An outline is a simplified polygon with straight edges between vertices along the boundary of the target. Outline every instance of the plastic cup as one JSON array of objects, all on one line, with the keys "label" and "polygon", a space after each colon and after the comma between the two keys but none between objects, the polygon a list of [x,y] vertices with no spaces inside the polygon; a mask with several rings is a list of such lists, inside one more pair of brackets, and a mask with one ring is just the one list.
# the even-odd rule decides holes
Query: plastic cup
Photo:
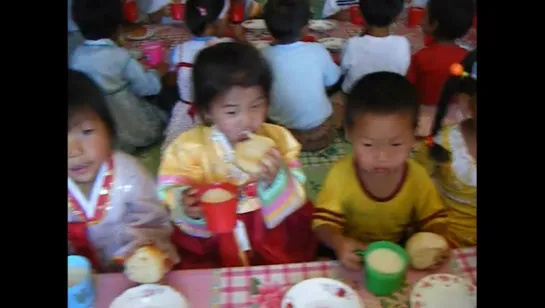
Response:
[{"label": "plastic cup", "polygon": [[420,7],[410,7],[408,11],[408,17],[407,26],[410,28],[416,27],[416,26],[420,25],[421,22],[424,15],[424,9]]},{"label": "plastic cup", "polygon": [[361,13],[359,6],[351,6],[349,9],[350,14],[350,18],[351,22],[352,23],[356,25],[365,25],[365,21]]},{"label": "plastic cup", "polygon": [[146,59],[146,64],[151,67],[155,67],[156,66],[163,61],[163,53],[164,51],[162,43],[158,42],[146,42],[141,45],[141,49]]},{"label": "plastic cup", "polygon": [[313,36],[309,35],[305,35],[302,39],[303,42],[316,42],[316,40]]},{"label": "plastic cup", "polygon": [[172,19],[177,20],[182,20],[184,19],[185,11],[185,4],[181,3],[171,3],[170,6],[171,15]]},{"label": "plastic cup", "polygon": [[206,222],[209,231],[215,234],[222,234],[232,232],[235,227],[237,218],[238,190],[237,186],[227,183],[216,183],[214,184],[210,184],[203,186],[199,189],[199,196],[200,196],[210,189],[218,188],[226,190],[232,194],[232,198],[222,202],[216,202],[212,203],[200,201],[200,205],[202,209]]},{"label": "plastic cup", "polygon": [[68,285],[68,308],[85,308],[94,307],[95,303],[95,290],[93,284],[92,268],[89,260],[82,256],[74,255],[70,255],[68,258],[68,271],[69,275],[71,270],[86,271],[86,276],[72,286]]},{"label": "plastic cup", "polygon": [[[379,241],[371,244],[364,253],[364,279],[367,290],[377,296],[388,296],[402,288],[406,278],[406,274],[409,262],[409,258],[404,249],[400,246],[392,242],[386,241]],[[396,273],[383,273],[372,268],[367,261],[369,254],[374,251],[381,248],[393,251],[399,255],[404,263],[404,265],[400,271]]]},{"label": "plastic cup", "polygon": [[138,19],[138,11],[137,6],[135,1],[128,1],[123,4],[123,14],[126,21],[131,23],[135,23]]},{"label": "plastic cup", "polygon": [[245,9],[244,5],[242,1],[233,1],[231,5],[231,22],[236,24],[240,23],[244,21],[244,17]]}]

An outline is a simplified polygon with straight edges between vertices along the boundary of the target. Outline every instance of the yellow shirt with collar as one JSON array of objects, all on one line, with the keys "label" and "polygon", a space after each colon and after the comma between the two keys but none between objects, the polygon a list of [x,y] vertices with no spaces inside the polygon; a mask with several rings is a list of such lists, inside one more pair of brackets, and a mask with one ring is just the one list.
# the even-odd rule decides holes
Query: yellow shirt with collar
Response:
[{"label": "yellow shirt with collar", "polygon": [[313,219],[313,228],[326,224],[341,230],[344,236],[350,237],[366,243],[381,240],[399,242],[405,237],[409,227],[413,227],[417,230],[424,231],[434,224],[446,222],[446,213],[434,184],[424,168],[412,160],[408,160],[405,176],[397,192],[393,197],[388,200],[378,201],[363,190],[356,173],[353,155],[351,154],[338,161],[331,169],[317,198],[316,209]]}]

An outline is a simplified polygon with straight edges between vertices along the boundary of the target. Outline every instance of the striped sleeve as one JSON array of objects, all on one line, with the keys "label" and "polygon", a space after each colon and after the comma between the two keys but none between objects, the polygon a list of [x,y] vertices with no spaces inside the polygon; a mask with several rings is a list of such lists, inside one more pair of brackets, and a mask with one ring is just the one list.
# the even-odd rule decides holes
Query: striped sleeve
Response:
[{"label": "striped sleeve", "polygon": [[340,229],[344,229],[345,217],[342,208],[342,199],[341,195],[342,187],[342,182],[337,175],[338,172],[334,166],[329,172],[319,193],[317,198],[315,208],[316,206],[315,212],[313,215],[312,227],[315,228],[324,225],[329,225]]},{"label": "striped sleeve", "polygon": [[359,0],[335,0],[335,1],[337,5],[340,9],[344,9],[348,8],[352,6],[358,6],[359,4]]},{"label": "striped sleeve", "polygon": [[185,233],[197,237],[207,237],[211,236],[206,227],[204,219],[193,219],[186,216],[183,209],[182,198],[182,193],[186,190],[190,188],[193,183],[200,183],[203,173],[201,167],[192,157],[190,149],[185,149],[182,140],[179,138],[172,142],[163,155],[159,169],[158,176],[158,198],[169,207],[171,216],[175,224]]}]

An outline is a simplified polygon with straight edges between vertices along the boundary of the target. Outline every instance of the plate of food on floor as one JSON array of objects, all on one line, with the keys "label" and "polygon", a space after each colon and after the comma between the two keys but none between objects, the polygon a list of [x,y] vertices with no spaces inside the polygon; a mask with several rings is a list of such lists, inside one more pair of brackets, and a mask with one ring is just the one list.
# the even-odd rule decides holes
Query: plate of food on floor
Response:
[{"label": "plate of food on floor", "polygon": [[327,278],[311,278],[303,281],[291,287],[282,299],[281,308],[320,308],[324,307],[333,308],[364,308],[364,304],[362,299],[355,290],[346,284],[336,280]]},{"label": "plate of food on floor", "polygon": [[143,26],[139,26],[131,30],[126,34],[126,38],[130,40],[144,40],[150,38],[155,34],[154,31]]},{"label": "plate of food on floor", "polygon": [[336,52],[341,50],[346,40],[342,38],[330,37],[326,37],[328,38],[323,38],[318,40],[318,42],[322,44],[325,48],[331,51]]},{"label": "plate of food on floor", "polygon": [[336,28],[337,26],[337,21],[333,20],[310,20],[309,23],[309,29],[316,32],[323,32],[330,31]]},{"label": "plate of food on floor", "polygon": [[475,286],[464,278],[448,274],[433,274],[423,278],[416,283],[413,288],[410,297],[410,307],[415,308],[477,308],[476,295],[477,290]]},{"label": "plate of food on floor", "polygon": [[262,19],[250,19],[252,20],[247,20],[243,22],[242,22],[241,26],[245,29],[251,31],[263,31],[267,30],[267,28],[264,20]]},{"label": "plate of food on floor", "polygon": [[111,303],[110,308],[145,308],[152,307],[175,308],[190,308],[189,304],[186,298],[180,293],[169,286],[154,284],[145,284],[132,288],[128,289],[119,296]]},{"label": "plate of food on floor", "polygon": [[254,41],[251,41],[251,44],[259,50],[261,51],[262,50],[265,48],[270,46],[271,42],[270,40],[258,40]]}]

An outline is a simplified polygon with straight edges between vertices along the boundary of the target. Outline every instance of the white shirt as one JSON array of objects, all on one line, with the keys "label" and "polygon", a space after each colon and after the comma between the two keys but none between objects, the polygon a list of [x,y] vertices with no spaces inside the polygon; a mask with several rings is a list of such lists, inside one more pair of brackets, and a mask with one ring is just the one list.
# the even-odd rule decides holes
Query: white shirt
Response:
[{"label": "white shirt", "polygon": [[391,35],[384,37],[378,37],[367,35],[360,37],[353,37],[348,40],[345,45],[341,57],[341,68],[345,78],[341,89],[347,94],[357,80],[367,74],[380,71],[385,71],[397,73],[405,76],[409,67],[411,58],[410,42],[404,36]]}]

